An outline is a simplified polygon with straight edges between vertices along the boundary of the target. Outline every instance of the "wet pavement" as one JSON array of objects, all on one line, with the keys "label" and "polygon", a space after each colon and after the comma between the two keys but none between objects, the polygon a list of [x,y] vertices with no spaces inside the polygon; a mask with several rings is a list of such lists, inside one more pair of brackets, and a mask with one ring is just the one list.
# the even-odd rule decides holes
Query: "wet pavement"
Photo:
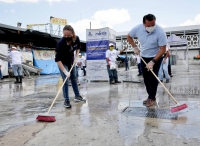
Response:
[{"label": "wet pavement", "polygon": [[[62,81],[59,75],[41,76],[24,79],[23,85],[16,85],[11,82],[0,82],[0,145],[5,146],[19,146],[23,145],[30,146],[40,146],[85,145],[90,145],[128,146],[137,145],[146,146],[187,145],[196,146],[200,145],[200,119],[199,115],[200,111],[200,65],[190,65],[190,73],[186,69],[179,65],[172,68],[173,77],[171,78],[170,83],[164,83],[175,98],[181,103],[186,103],[189,108],[171,115],[176,118],[162,118],[169,113],[169,107],[175,105],[173,101],[160,84],[158,87],[156,105],[148,109],[141,103],[147,96],[142,77],[137,77],[137,67],[132,67],[130,71],[125,72],[122,68],[118,69],[119,80],[129,80],[140,81],[143,83],[123,83],[115,85],[110,85],[106,82],[94,82],[88,83],[84,77],[79,77],[81,84],[79,88],[81,95],[88,100],[86,103],[77,103],[73,102],[74,95],[71,86],[69,93],[71,99],[72,109],[66,109],[62,106],[64,100],[61,92],[50,114],[56,115],[57,122],[51,123],[38,122],[34,119],[40,114],[46,112],[62,83]],[[162,117],[155,116],[156,113]]]}]

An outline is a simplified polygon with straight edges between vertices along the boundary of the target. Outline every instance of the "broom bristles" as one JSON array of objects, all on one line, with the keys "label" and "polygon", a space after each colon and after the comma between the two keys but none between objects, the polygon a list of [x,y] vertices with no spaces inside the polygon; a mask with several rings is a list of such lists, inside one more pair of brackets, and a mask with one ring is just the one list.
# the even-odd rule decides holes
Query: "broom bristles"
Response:
[{"label": "broom bristles", "polygon": [[188,107],[187,104],[181,104],[183,105],[179,105],[175,107],[172,107],[171,109],[171,113],[177,112],[187,108]]},{"label": "broom bristles", "polygon": [[38,115],[38,117],[36,118],[38,121],[51,122],[55,122],[56,121],[55,116],[50,116]]}]

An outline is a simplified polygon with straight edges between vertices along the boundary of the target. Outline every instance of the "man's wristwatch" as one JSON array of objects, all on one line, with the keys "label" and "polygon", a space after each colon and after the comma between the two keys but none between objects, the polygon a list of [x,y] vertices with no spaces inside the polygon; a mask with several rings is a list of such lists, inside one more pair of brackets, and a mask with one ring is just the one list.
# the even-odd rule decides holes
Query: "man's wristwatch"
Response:
[{"label": "man's wristwatch", "polygon": [[156,63],[156,60],[154,59],[150,60],[154,63]]}]

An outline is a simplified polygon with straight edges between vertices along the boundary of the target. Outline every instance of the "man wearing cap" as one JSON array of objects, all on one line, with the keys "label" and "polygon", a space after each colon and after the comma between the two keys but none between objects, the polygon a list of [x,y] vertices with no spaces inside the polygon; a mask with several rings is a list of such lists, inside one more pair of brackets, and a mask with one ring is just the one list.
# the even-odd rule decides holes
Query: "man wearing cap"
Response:
[{"label": "man wearing cap", "polygon": [[125,47],[123,50],[119,51],[118,52],[115,48],[114,50],[115,46],[113,43],[109,43],[109,48],[106,52],[106,53],[107,69],[110,81],[110,84],[120,83],[122,82],[118,81],[118,77],[116,68],[117,64],[116,66],[116,61],[117,55],[118,55],[125,51],[126,49]]},{"label": "man wearing cap", "polygon": [[[153,14],[148,14],[143,17],[143,24],[140,24],[133,28],[129,33],[127,37],[128,41],[132,46],[134,48],[134,52],[136,55],[140,55],[145,61],[147,64],[146,66],[142,60],[142,71],[144,79],[144,81],[148,95],[147,100],[142,101],[147,107],[152,106],[153,106],[156,99],[156,95],[158,83],[157,79],[154,76],[149,70],[153,70],[153,71],[158,77],[158,74],[162,60],[162,55],[165,53],[166,49],[167,40],[166,35],[162,28],[156,24],[156,18]],[[133,39],[137,37],[141,45],[141,50],[138,48]]]},{"label": "man wearing cap", "polygon": [[86,69],[85,71],[86,65],[86,58],[84,56],[83,57],[81,53],[79,53],[78,66],[81,67],[82,71],[83,69],[84,75],[85,77],[86,75]]},{"label": "man wearing cap", "polygon": [[16,81],[14,82],[15,84],[18,83],[22,83],[22,63],[24,59],[22,55],[19,51],[18,52],[16,47],[12,47],[11,50],[11,51],[8,55],[8,57],[10,57],[12,61],[12,69],[14,73],[15,78],[16,76]]}]

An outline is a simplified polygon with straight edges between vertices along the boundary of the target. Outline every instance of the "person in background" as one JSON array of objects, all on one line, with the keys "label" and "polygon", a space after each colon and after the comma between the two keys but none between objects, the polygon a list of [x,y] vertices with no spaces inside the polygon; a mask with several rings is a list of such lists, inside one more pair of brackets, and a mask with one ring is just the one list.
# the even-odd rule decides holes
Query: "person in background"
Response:
[{"label": "person in background", "polygon": [[115,46],[113,43],[109,43],[109,48],[106,52],[106,53],[107,69],[110,81],[110,84],[120,83],[122,82],[118,81],[118,77],[116,67],[116,59],[117,55],[118,55],[125,51],[126,49],[125,47],[123,50],[119,51],[118,52],[115,48],[114,50]]},{"label": "person in background", "polygon": [[3,80],[3,76],[1,70],[2,66],[1,59],[0,62],[0,79]]},{"label": "person in background", "polygon": [[129,64],[128,63],[129,59],[127,55],[126,56],[124,61],[125,63],[125,71],[129,70]]},{"label": "person in background", "polygon": [[85,71],[86,65],[86,58],[83,56],[82,55],[80,52],[79,55],[78,64],[80,64],[80,66],[84,73],[84,76],[86,76],[86,69]]},{"label": "person in background", "polygon": [[12,70],[14,73],[14,77],[15,75],[16,81],[13,83],[17,84],[18,83],[22,83],[22,63],[24,60],[23,56],[22,55],[19,51],[18,52],[16,47],[11,47],[11,51],[8,55],[8,57],[12,58],[11,59],[12,65]]},{"label": "person in background", "polygon": [[162,83],[163,81],[163,71],[166,79],[166,83],[169,83],[170,75],[169,77],[168,70],[168,65],[169,61],[168,60],[169,56],[169,52],[168,47],[166,47],[166,51],[163,57],[163,58],[159,71],[159,78]]},{"label": "person in background", "polygon": [[[127,36],[127,39],[134,49],[134,53],[137,55],[140,55],[147,64],[147,66],[141,59],[142,66],[142,70],[144,81],[148,95],[147,99],[142,102],[148,107],[155,105],[157,89],[158,85],[158,81],[155,77],[151,72],[150,70],[154,70],[153,71],[158,77],[158,74],[162,60],[162,55],[166,52],[166,48],[167,42],[166,34],[160,26],[156,24],[156,17],[152,14],[148,14],[143,17],[143,24],[140,24],[136,26],[131,30]],[[134,40],[136,36],[141,44],[141,53],[140,50],[135,43]]]},{"label": "person in background", "polygon": [[136,58],[138,69],[139,74],[136,76],[141,76],[142,74],[141,60],[141,59],[139,55],[136,55]]},{"label": "person in background", "polygon": [[[68,25],[66,25],[63,29],[63,37],[59,40],[57,44],[56,51],[55,62],[57,62],[57,64],[60,70],[60,73],[62,77],[63,81],[67,78],[65,77],[70,77],[72,85],[73,90],[75,95],[74,101],[77,102],[82,102],[80,101],[86,102],[86,100],[82,98],[82,97],[79,92],[77,83],[76,78],[76,70],[74,66],[70,74],[69,71],[73,64],[78,62],[78,56],[80,49],[80,41],[79,37],[75,35],[75,32],[72,26]],[[64,85],[63,88],[63,93],[65,101],[64,102],[64,107],[69,108],[71,108],[70,100],[69,99],[68,84],[68,80],[67,80]],[[76,49],[76,57],[74,57],[74,52]]]},{"label": "person in background", "polygon": [[170,55],[170,46],[169,45],[165,46],[168,48],[168,55],[167,53],[168,57],[168,62],[169,60],[168,65],[168,72],[170,77],[173,77],[171,72],[171,68]]}]

